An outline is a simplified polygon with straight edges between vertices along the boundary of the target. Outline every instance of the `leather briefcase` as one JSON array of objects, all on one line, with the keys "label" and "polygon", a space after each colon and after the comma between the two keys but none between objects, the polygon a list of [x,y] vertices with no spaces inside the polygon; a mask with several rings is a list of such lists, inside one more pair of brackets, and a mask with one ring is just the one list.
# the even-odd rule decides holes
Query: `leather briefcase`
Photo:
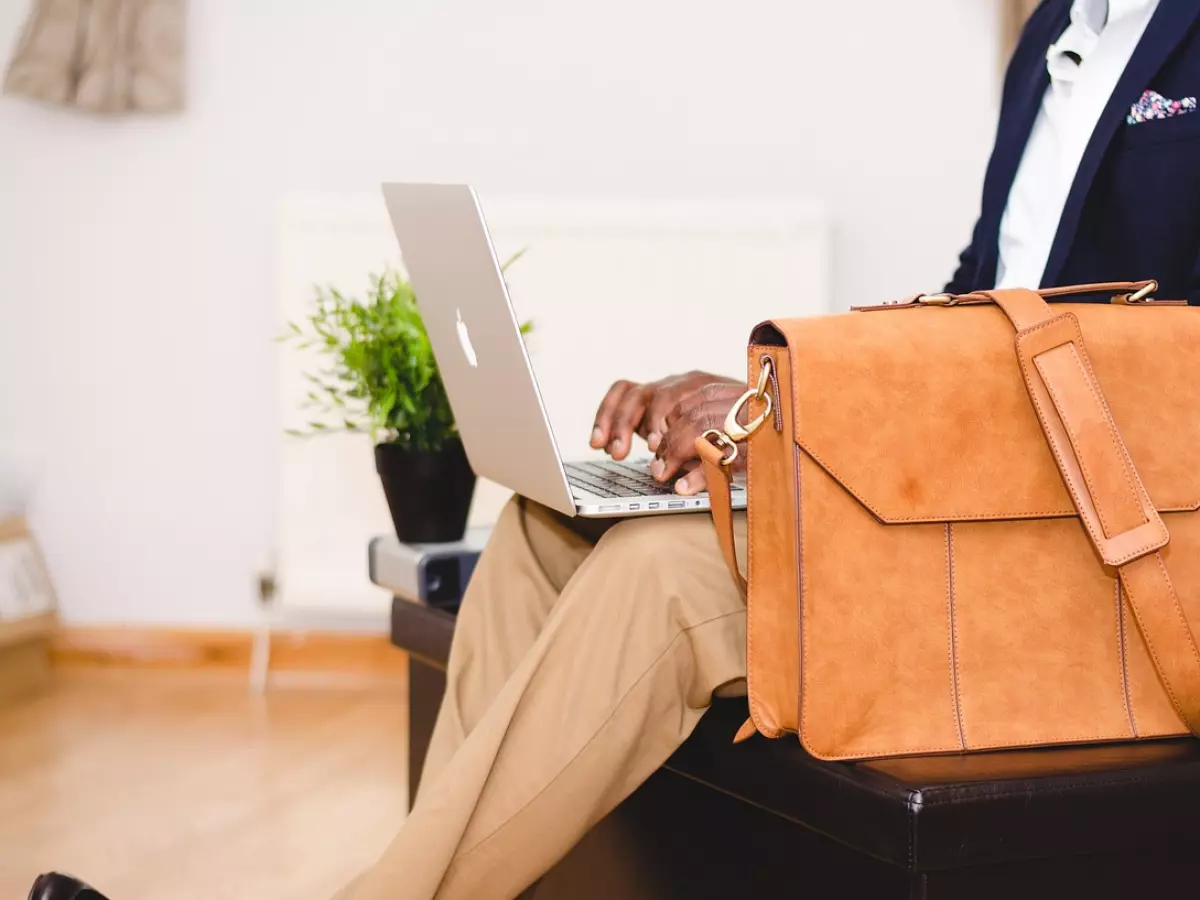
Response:
[{"label": "leather briefcase", "polygon": [[[707,473],[715,522],[730,569],[738,581],[728,489],[732,461],[748,452],[748,691],[753,729],[773,738],[794,731],[813,756],[833,760],[1158,738],[1200,732],[1200,661],[1193,633],[1200,625],[1200,313],[1181,302],[1148,300],[1155,283],[1143,282],[927,296],[827,317],[772,321],[755,328],[749,350],[750,388],[724,423],[697,442]],[[1112,302],[1078,302],[1086,294]]]}]

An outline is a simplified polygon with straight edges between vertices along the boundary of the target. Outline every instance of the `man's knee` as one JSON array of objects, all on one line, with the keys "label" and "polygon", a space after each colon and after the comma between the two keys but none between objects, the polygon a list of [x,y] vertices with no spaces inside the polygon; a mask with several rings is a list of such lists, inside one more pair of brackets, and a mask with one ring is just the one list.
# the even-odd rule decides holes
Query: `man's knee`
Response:
[{"label": "man's knee", "polygon": [[[640,560],[656,567],[673,567],[677,573],[720,571],[727,579],[728,574],[713,522],[709,514],[684,514],[652,516],[625,520],[612,529],[600,546],[635,563]],[[746,561],[746,515],[737,511],[732,519],[737,556],[743,569]]]},{"label": "man's knee", "polygon": [[703,559],[719,552],[712,523],[707,516],[692,514],[652,516],[628,519],[617,524],[604,536],[598,548],[633,565],[648,564],[658,567],[670,567],[674,561],[684,561],[690,558]]},{"label": "man's knee", "polygon": [[547,615],[563,588],[593,548],[592,544],[575,533],[562,516],[533,501],[514,496],[502,509],[464,597],[459,617],[480,615],[493,619],[506,614],[529,615],[539,619]]},{"label": "man's knee", "polygon": [[613,527],[596,547],[596,576],[606,587],[603,602],[610,616],[625,608],[628,618],[669,615],[682,627],[689,627],[704,619],[744,607],[739,592],[726,570],[712,524],[706,515],[682,515],[629,519]]}]

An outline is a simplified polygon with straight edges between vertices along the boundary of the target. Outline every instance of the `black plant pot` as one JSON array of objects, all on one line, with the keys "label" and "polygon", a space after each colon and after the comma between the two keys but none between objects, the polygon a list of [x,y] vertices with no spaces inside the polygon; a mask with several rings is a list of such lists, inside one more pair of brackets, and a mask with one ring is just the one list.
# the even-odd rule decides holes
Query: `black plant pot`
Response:
[{"label": "black plant pot", "polygon": [[391,444],[380,444],[375,447],[376,464],[397,536],[400,541],[407,543],[440,543],[460,540],[465,533],[476,477],[469,465],[461,441],[448,442],[440,451],[408,451]]}]

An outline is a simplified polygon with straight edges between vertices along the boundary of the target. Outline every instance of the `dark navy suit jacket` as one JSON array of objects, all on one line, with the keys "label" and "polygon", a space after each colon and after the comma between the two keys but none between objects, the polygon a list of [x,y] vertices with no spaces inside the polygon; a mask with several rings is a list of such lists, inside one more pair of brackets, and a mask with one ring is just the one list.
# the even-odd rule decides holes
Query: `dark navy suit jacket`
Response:
[{"label": "dark navy suit jacket", "polygon": [[[1072,185],[1043,278],[1041,287],[1100,281],[1158,279],[1162,298],[1185,298],[1200,306],[1200,111],[1129,126],[1125,116],[1147,89],[1171,99],[1200,96],[1200,0],[1162,0],[1097,125]],[[995,286],[1000,223],[1019,164],[1048,84],[1045,53],[1068,26],[1071,0],[1045,0],[1028,21],[1005,78],[997,138],[985,179],[981,212],[970,244],[946,290],[956,294]]]}]

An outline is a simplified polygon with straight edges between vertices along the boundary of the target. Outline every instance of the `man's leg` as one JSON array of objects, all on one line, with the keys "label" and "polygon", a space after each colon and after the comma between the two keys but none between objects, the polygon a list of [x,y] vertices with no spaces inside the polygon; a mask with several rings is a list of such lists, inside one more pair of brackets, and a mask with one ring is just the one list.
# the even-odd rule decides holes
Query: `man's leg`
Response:
[{"label": "man's leg", "polygon": [[351,900],[509,900],[548,869],[596,823],[651,774],[691,732],[719,686],[744,677],[745,605],[722,562],[711,521],[703,515],[625,521],[608,532],[572,577],[532,646],[436,780],[423,791],[407,823],[379,862],[342,896]]},{"label": "man's leg", "polygon": [[594,547],[595,538],[580,536],[569,520],[533,502],[514,497],[504,508],[471,578],[457,618],[446,677],[447,687],[431,739],[422,776],[422,786],[432,783],[475,726],[537,638],[562,590]]}]

